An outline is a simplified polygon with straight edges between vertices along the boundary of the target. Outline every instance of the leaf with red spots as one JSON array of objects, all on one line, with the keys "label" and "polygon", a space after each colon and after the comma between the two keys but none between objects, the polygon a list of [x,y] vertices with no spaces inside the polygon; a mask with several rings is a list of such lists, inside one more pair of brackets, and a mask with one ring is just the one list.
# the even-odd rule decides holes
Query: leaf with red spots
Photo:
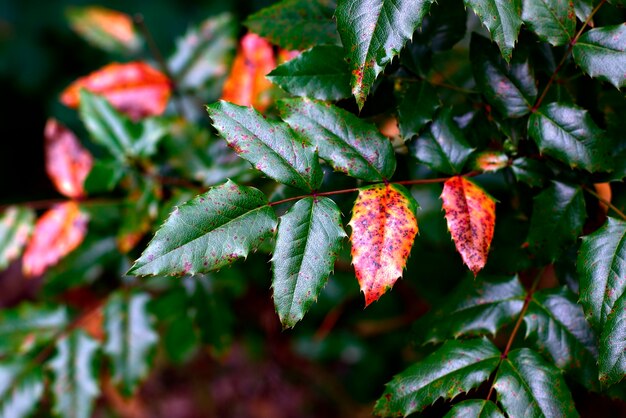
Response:
[{"label": "leaf with red spots", "polygon": [[23,248],[32,232],[35,218],[34,212],[30,209],[23,207],[15,206],[11,206],[4,211],[0,218],[0,270],[4,269],[15,259],[21,254]]},{"label": "leaf with red spots", "polygon": [[441,196],[447,224],[457,249],[465,263],[475,275],[484,267],[486,261],[494,231],[495,221],[495,201],[477,185],[461,176],[455,176],[447,180],[444,184],[443,192]]},{"label": "leaf with red spots", "polygon": [[136,276],[157,275],[178,275],[203,273],[218,269],[233,263],[239,258],[246,257],[250,251],[259,247],[264,240],[271,238],[274,234],[277,222],[274,210],[268,206],[266,196],[256,188],[236,185],[232,180],[222,185],[217,186],[176,208],[157,232],[142,255],[135,263],[128,273]]},{"label": "leaf with red spots", "polygon": [[109,64],[94,72],[77,80],[61,93],[61,102],[70,107],[75,108],[80,105],[81,98],[80,93],[81,89],[85,89],[91,92],[104,96],[117,110],[126,114],[135,120],[148,116],[154,116],[162,114],[165,110],[171,93],[171,85],[169,80],[165,75],[143,62],[138,61],[121,64],[117,63]]},{"label": "leaf with red spots", "polygon": [[527,27],[537,35],[540,40],[548,42],[554,46],[564,45],[570,42],[574,37],[576,30],[576,16],[574,6],[575,1],[545,0],[523,0],[523,11],[521,17]]},{"label": "leaf with red spots", "polygon": [[64,195],[71,198],[78,198],[84,196],[84,182],[93,164],[93,159],[91,155],[87,150],[83,148],[73,132],[68,129],[54,119],[49,119],[45,127],[46,170],[58,191]]},{"label": "leaf with red spots", "polygon": [[26,248],[23,259],[23,268],[25,276],[37,276],[44,273],[47,268],[53,265],[80,245],[86,235],[88,219],[87,215],[81,211],[77,202],[67,202],[55,206],[42,215],[37,222],[31,239]]},{"label": "leaf with red spots", "polygon": [[417,203],[408,191],[402,185],[388,184],[378,184],[359,189],[359,194],[354,205],[352,217],[349,224],[353,230],[350,239],[352,246],[352,255],[355,272],[361,288],[365,296],[366,306],[379,299],[395,282],[401,276],[412,247],[414,239],[418,231],[416,215]]},{"label": "leaf with red spots", "polygon": [[89,6],[85,7],[72,7],[68,9],[66,15],[71,26],[74,31],[92,45],[111,52],[135,52],[140,48],[142,43],[140,38],[135,30],[131,17],[124,13],[99,6]]},{"label": "leaf with red spots", "polygon": [[250,33],[243,37],[228,78],[224,86],[221,99],[233,103],[244,106],[252,106],[262,113],[271,103],[270,91],[272,84],[265,76],[276,67],[276,61],[272,47],[266,40],[255,34]]}]

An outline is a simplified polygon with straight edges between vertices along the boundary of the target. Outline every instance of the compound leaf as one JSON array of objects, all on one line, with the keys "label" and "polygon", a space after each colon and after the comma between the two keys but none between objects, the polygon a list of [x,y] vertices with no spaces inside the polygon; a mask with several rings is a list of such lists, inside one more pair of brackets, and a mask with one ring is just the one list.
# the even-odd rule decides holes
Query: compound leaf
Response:
[{"label": "compound leaf", "polygon": [[523,0],[523,6],[522,19],[527,26],[538,36],[540,40],[548,42],[554,46],[564,45],[571,41],[575,35],[576,25],[576,15],[573,1],[547,0]]},{"label": "compound leaf", "polygon": [[490,32],[491,39],[497,43],[504,59],[508,62],[511,58],[512,52],[516,42],[522,22],[520,17],[521,9],[521,0],[464,0],[466,5],[472,8],[482,23]]},{"label": "compound leaf", "polygon": [[589,30],[582,35],[572,49],[574,60],[582,69],[592,77],[596,77],[602,80],[608,81],[618,89],[626,85],[626,25],[620,23],[619,25],[602,27]]},{"label": "compound leaf", "polygon": [[4,270],[13,260],[19,257],[33,230],[35,219],[35,212],[27,207],[11,206],[6,209],[0,218],[0,270]]}]

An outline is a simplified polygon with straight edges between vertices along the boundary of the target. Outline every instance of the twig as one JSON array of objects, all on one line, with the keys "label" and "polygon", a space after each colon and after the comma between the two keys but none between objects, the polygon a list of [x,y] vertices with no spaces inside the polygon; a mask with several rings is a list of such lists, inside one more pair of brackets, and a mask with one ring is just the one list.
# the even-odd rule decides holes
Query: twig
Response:
[{"label": "twig", "polygon": [[626,220],[626,214],[625,214],[609,201],[600,196],[600,195],[586,185],[582,185],[583,190],[587,191],[589,193],[616,213],[624,220]]}]

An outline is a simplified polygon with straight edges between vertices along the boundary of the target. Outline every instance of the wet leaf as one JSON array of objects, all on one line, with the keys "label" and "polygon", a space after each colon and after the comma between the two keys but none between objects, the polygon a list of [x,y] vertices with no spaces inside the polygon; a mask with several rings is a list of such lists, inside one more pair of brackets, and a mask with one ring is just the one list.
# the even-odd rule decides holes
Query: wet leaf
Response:
[{"label": "wet leaf", "polygon": [[142,41],[135,29],[131,17],[124,13],[99,6],[88,6],[86,7],[71,7],[67,9],[66,16],[73,30],[88,42],[93,45],[109,52],[137,52],[142,45]]},{"label": "wet leaf", "polygon": [[521,11],[521,0],[464,0],[466,5],[471,7],[482,23],[487,28],[490,33],[491,38],[499,47],[502,56],[508,62],[511,58],[513,49],[517,40],[522,21],[520,17]]},{"label": "wet leaf", "polygon": [[460,176],[455,176],[445,182],[441,197],[443,201],[443,207],[449,230],[455,243],[456,248],[465,263],[475,275],[483,268],[486,262],[495,227],[495,201],[480,188],[472,182]]},{"label": "wet leaf", "polygon": [[35,213],[30,209],[24,207],[12,206],[5,210],[0,217],[0,270],[4,270],[13,260],[19,257],[33,230],[35,218]]},{"label": "wet leaf", "polygon": [[488,400],[471,399],[471,400],[462,401],[457,404],[446,414],[444,418],[505,418],[502,413],[494,403]]},{"label": "wet leaf", "polygon": [[379,299],[395,282],[402,275],[402,271],[410,254],[414,239],[418,231],[416,212],[418,206],[411,194],[403,186],[392,184],[378,184],[359,189],[359,194],[355,202],[350,223],[352,230],[350,238],[352,246],[352,260],[360,287],[365,297],[366,306]]},{"label": "wet leaf", "polygon": [[554,46],[564,45],[571,41],[575,35],[576,25],[576,15],[574,7],[574,1],[550,0],[523,0],[523,8],[522,19],[527,26],[543,41],[548,42]]},{"label": "wet leaf", "polygon": [[139,275],[179,275],[200,273],[218,269],[231,264],[241,257],[246,257],[250,250],[256,249],[264,240],[272,237],[275,231],[277,220],[273,209],[267,205],[267,200],[264,194],[255,188],[238,185],[229,180],[226,184],[213,187],[209,191],[174,209],[141,256],[135,263],[128,274]]},{"label": "wet leaf", "polygon": [[144,62],[137,61],[126,63],[112,63],[75,81],[61,93],[61,102],[70,107],[75,108],[79,106],[82,99],[80,91],[84,89],[96,94],[104,96],[118,111],[124,113],[135,120],[150,116],[160,115],[165,111],[171,92],[170,82],[166,76]]},{"label": "wet leaf", "polygon": [[46,170],[50,178],[59,192],[64,195],[71,198],[78,198],[85,196],[84,184],[85,180],[91,169],[93,164],[93,159],[91,155],[80,143],[74,133],[54,119],[50,118],[46,124],[44,134],[45,138],[46,164]]},{"label": "wet leaf", "polygon": [[572,50],[574,60],[582,69],[586,73],[593,77],[608,81],[618,89],[622,87],[626,86],[626,25],[620,24],[621,25],[608,26],[592,29],[584,33],[577,41]]},{"label": "wet leaf", "polygon": [[83,240],[87,231],[88,216],[82,212],[77,202],[67,202],[56,205],[42,215],[37,222],[31,239],[26,248],[23,258],[23,271],[26,276],[37,276],[43,274],[47,268],[53,265],[76,248]]},{"label": "wet leaf", "polygon": [[38,405],[44,392],[44,376],[40,366],[34,366],[22,358],[0,363],[0,417],[13,418],[25,418],[31,415]]}]

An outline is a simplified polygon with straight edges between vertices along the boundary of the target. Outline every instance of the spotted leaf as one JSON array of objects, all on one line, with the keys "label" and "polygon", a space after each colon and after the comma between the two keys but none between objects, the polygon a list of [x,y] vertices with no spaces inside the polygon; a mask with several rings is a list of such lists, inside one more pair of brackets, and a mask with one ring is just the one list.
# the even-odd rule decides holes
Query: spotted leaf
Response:
[{"label": "spotted leaf", "polygon": [[495,201],[477,185],[461,176],[456,176],[447,180],[444,184],[443,192],[441,196],[447,224],[457,249],[465,263],[475,275],[484,267],[486,261],[494,231],[495,221]]},{"label": "spotted leaf", "polygon": [[359,189],[359,194],[355,202],[350,223],[352,233],[350,238],[352,245],[352,257],[357,279],[365,296],[366,306],[377,300],[389,289],[401,275],[412,247],[413,241],[418,231],[417,221],[415,213],[418,206],[416,201],[403,186],[392,184],[378,184]]}]

